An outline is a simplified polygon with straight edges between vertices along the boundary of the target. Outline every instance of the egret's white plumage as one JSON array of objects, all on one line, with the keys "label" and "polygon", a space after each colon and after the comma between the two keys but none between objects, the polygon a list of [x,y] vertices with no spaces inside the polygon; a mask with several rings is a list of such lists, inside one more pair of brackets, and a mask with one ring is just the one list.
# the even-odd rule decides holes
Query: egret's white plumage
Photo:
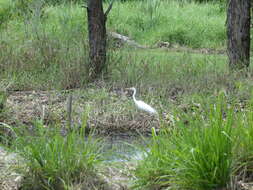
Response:
[{"label": "egret's white plumage", "polygon": [[140,100],[136,100],[135,96],[136,94],[136,90],[133,86],[132,88],[128,88],[128,89],[133,91],[133,97],[132,95],[135,105],[136,105],[138,109],[145,111],[151,114],[157,114],[157,111],[149,105],[144,102]]}]

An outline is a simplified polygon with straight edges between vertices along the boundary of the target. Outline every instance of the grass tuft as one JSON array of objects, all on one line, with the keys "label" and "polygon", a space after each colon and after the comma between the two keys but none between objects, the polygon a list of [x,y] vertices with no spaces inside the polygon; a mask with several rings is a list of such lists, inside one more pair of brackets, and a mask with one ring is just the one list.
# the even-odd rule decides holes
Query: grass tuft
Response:
[{"label": "grass tuft", "polygon": [[95,167],[101,160],[101,143],[99,139],[97,140],[93,139],[92,136],[86,137],[78,131],[74,130],[68,133],[66,137],[62,136],[58,128],[47,128],[37,121],[34,125],[33,134],[29,134],[27,131],[21,130],[18,131],[18,136],[13,145],[25,160],[29,170],[25,174],[27,180],[25,180],[23,185],[24,189],[68,189],[68,187],[76,183],[84,183],[86,187],[93,183],[97,178],[95,171]]},{"label": "grass tuft", "polygon": [[[235,176],[240,174],[240,179],[242,179],[242,173],[246,165],[248,177],[252,167],[252,148],[253,144],[252,137],[252,110],[247,110],[247,116],[241,113],[234,112],[236,106],[227,105],[223,95],[221,95],[216,104],[210,107],[209,111],[204,114],[197,111],[192,115],[186,114],[187,117],[182,117],[182,113],[178,115],[174,130],[169,133],[164,133],[157,135],[153,135],[153,142],[147,155],[147,158],[140,162],[135,172],[137,179],[135,187],[140,188],[169,187],[182,189],[214,189],[227,187]],[[234,184],[239,181],[233,181]]]}]

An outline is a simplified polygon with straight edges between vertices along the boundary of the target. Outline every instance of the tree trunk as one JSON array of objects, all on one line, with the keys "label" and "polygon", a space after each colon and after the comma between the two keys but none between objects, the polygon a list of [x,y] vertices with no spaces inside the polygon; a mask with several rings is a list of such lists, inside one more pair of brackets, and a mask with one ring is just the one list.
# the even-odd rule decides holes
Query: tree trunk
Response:
[{"label": "tree trunk", "polygon": [[229,0],[228,8],[227,13],[227,36],[228,38],[227,47],[229,62],[229,68],[233,70],[236,69],[241,69],[246,68],[249,66],[250,62],[250,21],[251,17],[250,16],[251,0]]},{"label": "tree trunk", "polygon": [[104,14],[102,0],[88,0],[87,6],[88,20],[89,44],[90,49],[89,56],[90,60],[89,61],[89,77],[90,79],[94,79],[98,77],[102,72],[106,65],[106,15]]}]

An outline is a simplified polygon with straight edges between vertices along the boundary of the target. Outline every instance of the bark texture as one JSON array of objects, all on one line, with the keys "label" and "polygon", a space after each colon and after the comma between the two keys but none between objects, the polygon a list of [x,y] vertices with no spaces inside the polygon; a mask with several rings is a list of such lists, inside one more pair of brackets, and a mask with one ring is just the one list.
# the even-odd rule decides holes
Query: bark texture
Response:
[{"label": "bark texture", "polygon": [[89,66],[89,76],[92,80],[93,79],[97,78],[102,72],[106,65],[106,15],[104,14],[102,0],[88,0],[88,5],[87,9],[88,17],[88,21],[89,43],[90,50],[89,55],[90,59]]},{"label": "bark texture", "polygon": [[235,69],[241,69],[246,68],[249,66],[250,62],[250,21],[251,19],[250,14],[251,4],[251,0],[229,0],[227,14],[227,35],[228,39],[227,44],[227,48],[229,61],[229,65],[230,69],[234,70]]}]

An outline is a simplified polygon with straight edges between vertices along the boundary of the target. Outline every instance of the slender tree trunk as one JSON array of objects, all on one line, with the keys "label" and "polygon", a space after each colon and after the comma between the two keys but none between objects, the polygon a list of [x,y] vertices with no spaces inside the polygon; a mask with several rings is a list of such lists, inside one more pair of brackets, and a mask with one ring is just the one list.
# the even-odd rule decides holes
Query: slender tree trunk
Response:
[{"label": "slender tree trunk", "polygon": [[90,50],[89,55],[90,60],[89,63],[89,76],[92,80],[93,79],[97,78],[102,72],[106,65],[106,15],[104,14],[103,7],[103,0],[88,0],[87,6],[88,20],[89,43]]},{"label": "slender tree trunk", "polygon": [[228,51],[229,65],[230,69],[234,70],[235,69],[241,69],[246,68],[249,66],[250,62],[250,21],[251,17],[250,16],[251,0],[227,0],[229,1],[228,5],[227,16],[227,35],[228,39],[227,46]]}]

